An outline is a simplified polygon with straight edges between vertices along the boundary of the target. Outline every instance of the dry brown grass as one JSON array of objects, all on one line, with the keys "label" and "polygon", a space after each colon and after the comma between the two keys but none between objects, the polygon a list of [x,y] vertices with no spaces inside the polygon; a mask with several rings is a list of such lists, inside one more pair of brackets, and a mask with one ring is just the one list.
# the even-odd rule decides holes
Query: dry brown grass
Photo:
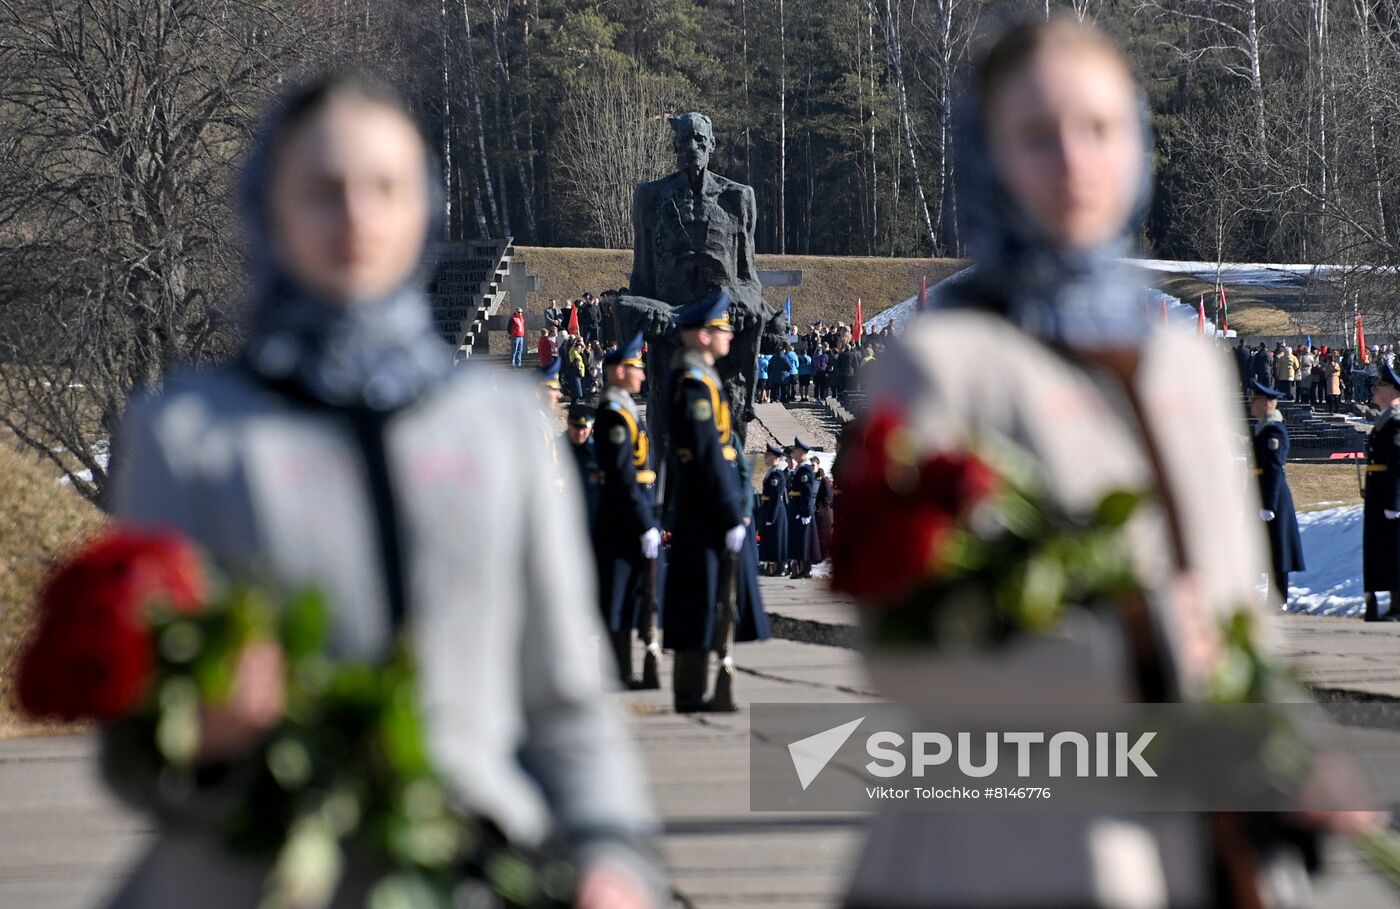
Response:
[{"label": "dry brown grass", "polygon": [[[760,269],[802,269],[802,284],[795,288],[766,288],[764,298],[771,304],[781,307],[787,294],[792,293],[794,321],[803,327],[816,320],[853,322],[856,298],[863,299],[863,314],[866,319],[916,294],[922,277],[927,277],[931,286],[965,266],[958,260],[898,259],[875,257],[842,257],[758,255],[757,262]],[[516,258],[525,264],[528,273],[540,276],[539,292],[530,294],[528,309],[531,313],[542,312],[551,297],[564,301],[590,291],[595,294],[627,285],[632,263],[632,251],[577,248],[516,247]]]},{"label": "dry brown grass", "polygon": [[1313,511],[1348,505],[1358,505],[1362,502],[1357,483],[1356,467],[1352,461],[1340,464],[1289,464],[1287,469],[1289,483],[1298,511]]},{"label": "dry brown grass", "polygon": [[[1297,319],[1279,304],[1293,303],[1302,292],[1292,288],[1262,288],[1226,284],[1229,327],[1243,336],[1258,335],[1299,335],[1311,332],[1320,333],[1322,329],[1310,322]],[[1207,317],[1214,317],[1214,285],[1190,275],[1148,271],[1152,285],[1188,303],[1206,294]]]},{"label": "dry brown grass", "polygon": [[34,607],[41,584],[56,561],[102,526],[104,519],[100,511],[69,487],[55,481],[51,468],[0,444],[0,739],[38,733],[60,731],[61,727],[33,724],[20,717],[12,701],[16,658],[34,622]]},{"label": "dry brown grass", "polygon": [[[761,269],[802,269],[802,284],[795,288],[767,288],[763,294],[769,303],[780,307],[790,291],[793,299],[794,320],[802,327],[815,320],[852,322],[856,298],[864,300],[863,313],[866,319],[916,294],[921,277],[927,277],[931,286],[966,266],[962,260],[864,257],[759,255],[758,264]],[[516,256],[531,274],[538,275],[540,291],[529,295],[528,312],[541,313],[551,297],[564,300],[626,285],[631,270],[632,250],[570,248],[516,247]],[[1300,293],[1296,289],[1260,288],[1227,285],[1231,327],[1244,335],[1302,334],[1321,330],[1316,326],[1298,321],[1284,308]],[[1145,272],[1145,281],[1187,301],[1213,292],[1213,286],[1190,275]]]}]

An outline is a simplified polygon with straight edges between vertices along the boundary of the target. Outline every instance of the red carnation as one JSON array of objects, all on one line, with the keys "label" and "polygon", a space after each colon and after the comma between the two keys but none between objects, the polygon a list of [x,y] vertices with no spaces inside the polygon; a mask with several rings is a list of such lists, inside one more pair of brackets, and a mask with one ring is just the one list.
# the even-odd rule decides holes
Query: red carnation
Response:
[{"label": "red carnation", "polygon": [[140,622],[100,607],[85,617],[70,612],[71,620],[45,626],[21,662],[18,681],[19,701],[28,714],[70,720],[91,718],[106,721],[117,719],[133,710],[146,695],[154,660],[152,641]]},{"label": "red carnation", "polygon": [[934,577],[941,568],[940,552],[959,519],[1000,486],[999,476],[980,458],[961,452],[941,453],[919,460],[911,433],[899,409],[887,403],[875,407],[851,449],[843,480],[840,520],[836,522],[832,542],[833,588],[868,601],[893,601]]},{"label": "red carnation", "polygon": [[175,535],[116,532],[92,542],[51,577],[40,600],[40,627],[21,663],[18,684],[21,703],[31,715],[57,717],[68,720],[87,718],[110,720],[132,711],[145,695],[155,658],[144,609],[159,605],[185,612],[199,611],[206,598],[206,585],[197,554],[183,539]]}]

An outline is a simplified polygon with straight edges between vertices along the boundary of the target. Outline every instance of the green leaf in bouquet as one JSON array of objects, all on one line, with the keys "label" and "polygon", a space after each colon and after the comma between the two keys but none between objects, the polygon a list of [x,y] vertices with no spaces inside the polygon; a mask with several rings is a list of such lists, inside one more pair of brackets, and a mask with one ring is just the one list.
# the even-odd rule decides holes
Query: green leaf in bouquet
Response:
[{"label": "green leaf in bouquet", "polygon": [[158,646],[160,654],[167,661],[177,664],[189,664],[200,654],[204,644],[204,633],[195,622],[187,620],[177,620],[166,626],[159,634]]},{"label": "green leaf in bouquet", "polygon": [[1118,528],[1124,526],[1147,498],[1146,493],[1123,490],[1117,490],[1106,495],[1097,506],[1095,513],[1095,522],[1097,526],[1108,528]]},{"label": "green leaf in bouquet", "polygon": [[187,767],[192,763],[199,746],[199,716],[200,698],[198,689],[192,681],[183,677],[172,677],[162,684],[158,695],[155,740],[157,748],[164,759],[176,767]]},{"label": "green leaf in bouquet", "polygon": [[315,701],[327,692],[335,678],[336,668],[333,662],[322,654],[312,653],[294,661],[290,668],[290,688],[289,695],[292,700],[301,699]]},{"label": "green leaf in bouquet", "polygon": [[326,697],[337,704],[365,709],[376,709],[382,697],[382,668],[360,663],[342,663],[335,666],[334,674],[327,686]]},{"label": "green leaf in bouquet", "polygon": [[258,909],[324,909],[332,899],[343,873],[344,859],[339,837],[317,812],[295,821],[267,881],[265,893]]},{"label": "green leaf in bouquet", "polygon": [[430,868],[444,868],[454,863],[463,852],[463,840],[459,823],[450,816],[443,814],[429,819],[416,819],[403,815],[392,816],[386,827],[386,843],[390,856],[399,864]]},{"label": "green leaf in bouquet", "polygon": [[318,811],[321,822],[330,830],[343,838],[358,829],[364,814],[363,798],[349,785],[340,785],[322,803]]},{"label": "green leaf in bouquet", "polygon": [[267,747],[265,760],[269,771],[280,786],[288,792],[295,792],[305,787],[311,779],[314,771],[311,755],[305,743],[293,735],[284,734],[278,737]]},{"label": "green leaf in bouquet", "polygon": [[939,543],[938,550],[939,571],[942,575],[954,578],[981,570],[988,565],[991,554],[991,547],[982,539],[974,533],[953,529],[943,536]]},{"label": "green leaf in bouquet", "polygon": [[1042,550],[1031,555],[1008,590],[1013,618],[1017,626],[1031,632],[1044,632],[1054,628],[1060,617],[1068,585],[1068,578],[1063,564],[1057,557]]},{"label": "green leaf in bouquet", "polygon": [[496,892],[513,904],[526,905],[535,899],[538,890],[533,869],[520,856],[506,852],[498,852],[487,860],[483,869],[484,877]]},{"label": "green leaf in bouquet", "polygon": [[366,909],[450,909],[454,904],[450,894],[420,873],[409,871],[402,871],[385,876],[374,885],[367,897]]},{"label": "green leaf in bouquet", "polygon": [[281,615],[281,644],[290,662],[295,663],[321,651],[325,647],[330,628],[330,613],[324,594],[315,590],[306,590],[294,596],[284,605]]},{"label": "green leaf in bouquet", "polygon": [[552,860],[544,863],[536,869],[536,878],[539,889],[551,902],[563,905],[572,905],[574,896],[577,890],[578,880],[576,869],[568,862],[560,860]]},{"label": "green leaf in bouquet", "polygon": [[415,686],[405,680],[401,680],[393,687],[381,717],[380,736],[386,758],[395,772],[404,777],[424,776],[430,772],[431,763],[427,751],[425,730],[417,704]]},{"label": "green leaf in bouquet", "polygon": [[1359,852],[1372,866],[1386,877],[1387,881],[1395,890],[1400,891],[1400,837],[1390,828],[1382,828],[1373,832],[1359,836],[1355,841]]},{"label": "green leaf in bouquet", "polygon": [[1012,534],[1022,539],[1033,539],[1043,534],[1046,522],[1045,517],[1040,508],[1029,498],[1017,491],[1011,490],[999,494],[995,499],[994,513],[999,524]]}]

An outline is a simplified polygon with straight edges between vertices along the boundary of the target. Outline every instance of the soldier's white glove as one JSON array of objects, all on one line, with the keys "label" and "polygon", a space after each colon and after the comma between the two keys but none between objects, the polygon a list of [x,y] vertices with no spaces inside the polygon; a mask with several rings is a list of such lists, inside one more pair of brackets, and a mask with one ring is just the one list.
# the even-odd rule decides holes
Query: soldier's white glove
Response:
[{"label": "soldier's white glove", "polygon": [[1265,509],[1261,509],[1259,512],[1260,519],[1265,522],[1271,522],[1276,517],[1275,512]]},{"label": "soldier's white glove", "polygon": [[740,552],[746,535],[746,529],[744,525],[740,524],[732,528],[725,533],[724,544],[727,551],[732,554],[736,554]]},{"label": "soldier's white glove", "polygon": [[812,519],[810,516],[799,516],[798,520],[801,524],[806,525],[811,523]]},{"label": "soldier's white glove", "polygon": [[653,560],[658,558],[659,554],[661,539],[660,531],[656,528],[649,528],[641,537],[641,548],[644,558],[648,560]]},{"label": "soldier's white glove", "polygon": [[1391,520],[1395,520],[1400,519],[1400,511],[1384,510],[1384,514],[1387,519]]}]

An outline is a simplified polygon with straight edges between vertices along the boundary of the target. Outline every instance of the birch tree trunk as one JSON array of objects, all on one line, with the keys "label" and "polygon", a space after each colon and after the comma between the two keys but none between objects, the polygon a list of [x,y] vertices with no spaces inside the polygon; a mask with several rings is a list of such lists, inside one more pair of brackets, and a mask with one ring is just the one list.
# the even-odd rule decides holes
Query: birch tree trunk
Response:
[{"label": "birch tree trunk", "polygon": [[[493,185],[493,178],[486,142],[483,107],[478,84],[474,44],[469,11],[470,0],[462,0],[461,8],[463,20],[463,50],[466,61],[467,94],[471,101],[477,142],[477,155],[481,171],[481,192],[473,193],[475,213],[478,223],[478,233],[481,238],[499,236],[501,223]],[[483,211],[481,196],[484,192],[488,211]],[[489,210],[489,224],[486,218]]]},{"label": "birch tree trunk", "polygon": [[[916,151],[916,140],[910,115],[902,52],[900,29],[891,0],[885,0],[884,11],[881,21],[886,47],[887,60],[895,85],[901,142],[907,159],[914,188],[917,213],[923,224],[930,249],[938,249],[937,235],[934,228],[919,170]],[[866,0],[873,6],[876,0]]]}]

